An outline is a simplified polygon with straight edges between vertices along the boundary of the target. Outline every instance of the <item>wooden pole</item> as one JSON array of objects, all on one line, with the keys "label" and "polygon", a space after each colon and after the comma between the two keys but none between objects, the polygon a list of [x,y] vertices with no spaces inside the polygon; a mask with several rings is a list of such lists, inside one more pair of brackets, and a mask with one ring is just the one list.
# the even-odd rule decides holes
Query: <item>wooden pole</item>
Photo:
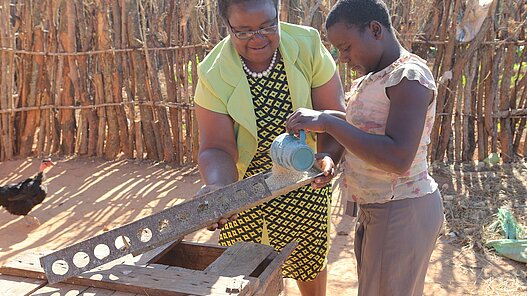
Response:
[{"label": "wooden pole", "polygon": [[[140,118],[141,122],[140,127],[136,125],[136,141],[138,141],[137,136],[139,131],[141,133],[148,159],[160,160],[161,156],[158,152],[154,129],[154,116],[151,107],[147,107],[140,105],[139,108]],[[128,38],[127,40],[130,47],[135,48],[141,48],[144,41],[140,24],[139,4],[137,0],[131,0],[126,3],[126,10],[128,30]],[[144,75],[146,67],[143,54],[138,52],[131,52],[131,58],[132,64],[135,96],[134,101],[142,101],[151,100],[147,95],[146,89],[147,85]]]},{"label": "wooden pole", "polygon": [[[140,143],[137,143],[136,133],[141,136],[142,131],[136,132],[136,107],[131,103],[126,110],[127,121],[129,129],[128,138],[129,150],[132,154],[133,158],[135,150],[135,157],[139,159],[143,159],[143,152],[142,139],[139,139]],[[133,73],[131,69],[131,54],[123,53],[118,56],[121,58],[122,74],[122,81],[126,94],[126,98],[128,102],[133,102],[135,99],[135,82],[133,77]],[[114,14],[119,13],[121,22],[120,29],[121,33],[118,38],[119,42],[116,41],[116,47],[123,48],[128,47],[128,33],[129,29],[127,20],[126,9],[127,2],[124,0],[114,0],[114,7],[119,6],[119,12],[114,11]],[[136,144],[140,145],[138,150]],[[140,148],[141,153],[138,152]]]},{"label": "wooden pole", "polygon": [[467,83],[465,87],[464,99],[463,135],[462,161],[469,161],[473,160],[475,148],[475,125],[474,127],[476,111],[475,111],[477,91],[476,85],[478,80],[478,73],[477,69],[478,65],[478,52],[476,52],[472,58],[468,67]]},{"label": "wooden pole", "polygon": [[[158,132],[156,137],[159,157],[163,156],[163,161],[172,162],[174,159],[174,152],[171,133],[170,135],[170,127],[166,112],[168,111],[163,107],[153,108],[157,118],[156,123],[157,129],[153,131]],[[155,56],[151,55],[149,51],[147,50],[149,41],[151,34],[147,33],[146,22],[146,12],[142,5],[141,8],[142,27],[144,39],[143,46],[145,49],[145,55],[149,85],[148,89],[150,92],[150,97],[153,102],[160,102],[162,99],[161,88],[159,84],[159,79],[157,67],[157,63],[155,61]],[[154,26],[152,30],[160,29]]]},{"label": "wooden pole", "polygon": [[[107,128],[106,134],[104,154],[106,159],[113,159],[119,154],[121,146],[119,125],[117,119],[117,113],[114,106],[110,106],[105,109],[107,126],[104,127],[100,125],[99,128]],[[103,102],[110,103],[118,101],[118,99],[114,97],[114,83],[119,83],[119,81],[114,81],[113,71],[114,61],[110,54],[101,54],[98,58],[98,66],[101,76],[97,77],[102,78],[97,82],[101,83],[104,91]],[[96,0],[95,2],[97,7],[96,16],[97,21],[96,25],[97,39],[97,49],[106,49],[111,48],[111,36],[108,34],[110,26],[108,23],[108,9],[107,2],[102,0]]]},{"label": "wooden pole", "polygon": [[[0,59],[0,109],[7,109],[12,107],[13,100],[12,97],[12,83],[14,75],[13,62],[13,53],[2,52]],[[12,128],[12,114],[0,114],[0,161],[12,159],[14,152],[13,146],[14,142],[11,130]],[[0,45],[3,47],[10,47],[14,45],[13,43],[11,28],[7,28],[10,23],[10,13],[9,9],[10,5],[10,0],[3,0],[0,9]]]},{"label": "wooden pole", "polygon": [[[445,85],[440,84],[438,91],[438,110],[447,114],[452,114],[455,99],[456,95],[454,91],[450,93],[449,88],[454,89],[457,87],[457,74],[452,68],[454,57],[456,41],[455,28],[456,22],[452,19],[448,36],[449,43],[447,45],[441,61],[441,72],[452,71],[452,79],[445,83]],[[436,122],[439,122],[441,134],[437,140],[437,148],[434,159],[439,161],[443,160],[449,141],[452,124],[452,115],[446,115]],[[460,8],[461,0],[454,0],[454,6],[452,15],[458,15]]]},{"label": "wooden pole", "polygon": [[[126,114],[124,106],[114,106],[115,110],[119,129],[120,147],[121,150],[127,158],[133,158],[133,150],[130,144],[129,127],[128,122],[130,122]],[[114,103],[119,103],[123,102],[122,89],[124,87],[123,70],[122,54],[114,54],[112,57],[111,69],[112,73]],[[121,38],[122,32],[121,10],[117,0],[113,0],[111,3],[111,10],[114,38],[112,38],[113,44],[115,48],[122,48]],[[131,97],[127,96],[128,100]]]},{"label": "wooden pole", "polygon": [[[61,9],[62,15],[60,38],[60,42],[65,52],[76,52],[76,15],[74,3],[69,1],[62,1]],[[80,92],[78,84],[78,69],[76,59],[72,56],[68,56],[64,74],[64,89],[61,97],[62,105],[67,106],[74,105],[75,99],[80,96]],[[77,128],[74,111],[72,110],[61,110],[61,127],[63,136],[61,145],[63,154],[67,155],[71,155],[75,153],[75,134],[74,132]]]},{"label": "wooden pole", "polygon": [[[451,52],[453,52],[454,41],[450,38],[449,39],[450,43],[448,49],[444,46],[438,46],[435,63],[433,69],[433,74],[438,80],[441,76],[443,72],[450,70],[450,65],[452,56]],[[440,133],[444,132],[440,129],[442,122],[447,119],[439,117],[435,120],[431,135],[431,150],[430,157],[432,161],[442,161],[443,155],[439,156],[439,149]],[[450,8],[452,0],[445,0],[442,9],[443,13],[441,23],[442,24],[439,36],[439,40],[446,40],[448,27],[447,22],[449,19]],[[437,113],[445,113],[446,89],[444,85],[438,84],[438,92],[436,104],[437,104]],[[449,56],[445,61],[444,55]],[[457,11],[453,12],[455,16]],[[444,51],[448,51],[446,55]],[[442,70],[440,71],[440,65]]]},{"label": "wooden pole", "polygon": [[[40,92],[42,88],[42,82],[44,66],[44,57],[40,56],[33,56],[30,74],[29,75],[29,91],[26,103],[25,101],[26,106],[37,106],[39,103]],[[20,141],[20,155],[26,157],[32,154],[32,150],[37,123],[39,120],[39,111],[27,111],[22,133]],[[38,7],[32,11],[32,21],[35,25],[32,30],[33,40],[32,50],[37,51],[43,50],[44,46],[44,16],[46,15],[41,13],[46,11],[46,1],[42,1]]]},{"label": "wooden pole", "polygon": [[[98,124],[97,110],[92,109],[81,109],[81,119],[84,124],[80,135],[78,151],[80,155],[94,156],[96,152],[99,122]],[[81,105],[86,106],[90,105],[93,101],[93,87],[89,88],[88,77],[89,77],[88,68],[88,56],[78,56],[76,60],[71,61],[70,63],[77,63],[77,70],[71,74],[77,76],[74,80],[75,97],[79,99]],[[75,3],[77,25],[80,46],[82,51],[85,52],[89,50],[91,36],[95,33],[95,26],[92,20],[84,14],[86,14],[83,3]]]}]

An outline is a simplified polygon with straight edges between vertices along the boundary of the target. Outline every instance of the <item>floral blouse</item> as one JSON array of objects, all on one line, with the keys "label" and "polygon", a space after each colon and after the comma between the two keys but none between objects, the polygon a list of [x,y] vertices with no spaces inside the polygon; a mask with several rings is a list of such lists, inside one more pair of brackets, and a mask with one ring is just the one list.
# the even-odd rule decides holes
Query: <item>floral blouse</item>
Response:
[{"label": "floral blouse", "polygon": [[358,79],[352,84],[346,112],[346,120],[357,128],[372,134],[384,135],[390,106],[390,101],[386,94],[386,88],[399,84],[403,78],[417,81],[422,85],[434,91],[434,99],[428,108],[423,132],[415,158],[410,168],[405,174],[401,175],[387,172],[373,166],[348,151],[346,152],[344,166],[344,189],[347,195],[360,204],[373,203],[383,203],[395,200],[420,197],[433,192],[438,188],[437,184],[428,173],[427,150],[435,116],[436,106],[435,96],[437,92],[436,86],[431,72],[423,59],[404,50],[400,58],[384,69],[378,72],[369,74]]}]

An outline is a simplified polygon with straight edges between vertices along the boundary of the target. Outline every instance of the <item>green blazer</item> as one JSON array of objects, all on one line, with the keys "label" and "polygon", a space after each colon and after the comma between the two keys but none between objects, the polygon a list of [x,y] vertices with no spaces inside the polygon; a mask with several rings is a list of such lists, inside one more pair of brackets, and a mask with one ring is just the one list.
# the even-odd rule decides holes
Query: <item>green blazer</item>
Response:
[{"label": "green blazer", "polygon": [[[239,157],[237,167],[240,179],[242,179],[248,166],[256,152],[258,143],[256,117],[249,85],[238,54],[228,36],[215,46],[212,50],[198,66],[198,81],[194,99],[196,104],[206,109],[223,114],[227,114],[233,119]],[[291,96],[293,109],[303,108],[312,108],[311,89],[322,86],[332,78],[336,70],[336,65],[330,54],[321,42],[318,31],[312,28],[280,22],[280,42],[279,49],[283,59]],[[315,137],[311,136],[306,142],[316,151]]]}]

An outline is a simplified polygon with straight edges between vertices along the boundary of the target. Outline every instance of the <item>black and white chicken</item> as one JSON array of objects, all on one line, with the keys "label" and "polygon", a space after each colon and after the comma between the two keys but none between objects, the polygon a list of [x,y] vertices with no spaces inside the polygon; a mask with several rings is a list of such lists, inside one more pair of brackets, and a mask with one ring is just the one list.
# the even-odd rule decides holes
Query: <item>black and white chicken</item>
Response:
[{"label": "black and white chicken", "polygon": [[11,214],[24,216],[24,218],[27,224],[35,224],[39,225],[40,223],[37,218],[29,215],[28,214],[35,206],[43,202],[47,194],[46,190],[47,190],[46,186],[41,183],[45,178],[45,172],[55,164],[49,159],[44,159],[40,165],[38,174],[33,178],[29,178],[17,184],[11,184],[4,186],[0,186],[0,206],[4,207]]}]

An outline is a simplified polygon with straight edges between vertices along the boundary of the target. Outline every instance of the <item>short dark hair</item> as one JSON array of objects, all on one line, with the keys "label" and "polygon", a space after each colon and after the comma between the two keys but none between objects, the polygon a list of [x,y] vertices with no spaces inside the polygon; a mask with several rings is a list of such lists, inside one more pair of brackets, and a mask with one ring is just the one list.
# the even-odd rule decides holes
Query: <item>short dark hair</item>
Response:
[{"label": "short dark hair", "polygon": [[280,0],[218,0],[218,12],[220,16],[226,25],[228,22],[228,11],[231,5],[234,4],[238,4],[246,2],[257,1],[262,1],[269,2],[269,1],[273,3],[276,9],[277,13],[279,13],[279,6]]},{"label": "short dark hair", "polygon": [[385,3],[381,0],[339,0],[332,8],[326,20],[326,29],[328,29],[337,23],[343,21],[348,24],[357,26],[358,28],[362,30],[366,27],[373,21],[377,21],[387,28],[390,31],[392,31],[392,26],[388,9]]}]

